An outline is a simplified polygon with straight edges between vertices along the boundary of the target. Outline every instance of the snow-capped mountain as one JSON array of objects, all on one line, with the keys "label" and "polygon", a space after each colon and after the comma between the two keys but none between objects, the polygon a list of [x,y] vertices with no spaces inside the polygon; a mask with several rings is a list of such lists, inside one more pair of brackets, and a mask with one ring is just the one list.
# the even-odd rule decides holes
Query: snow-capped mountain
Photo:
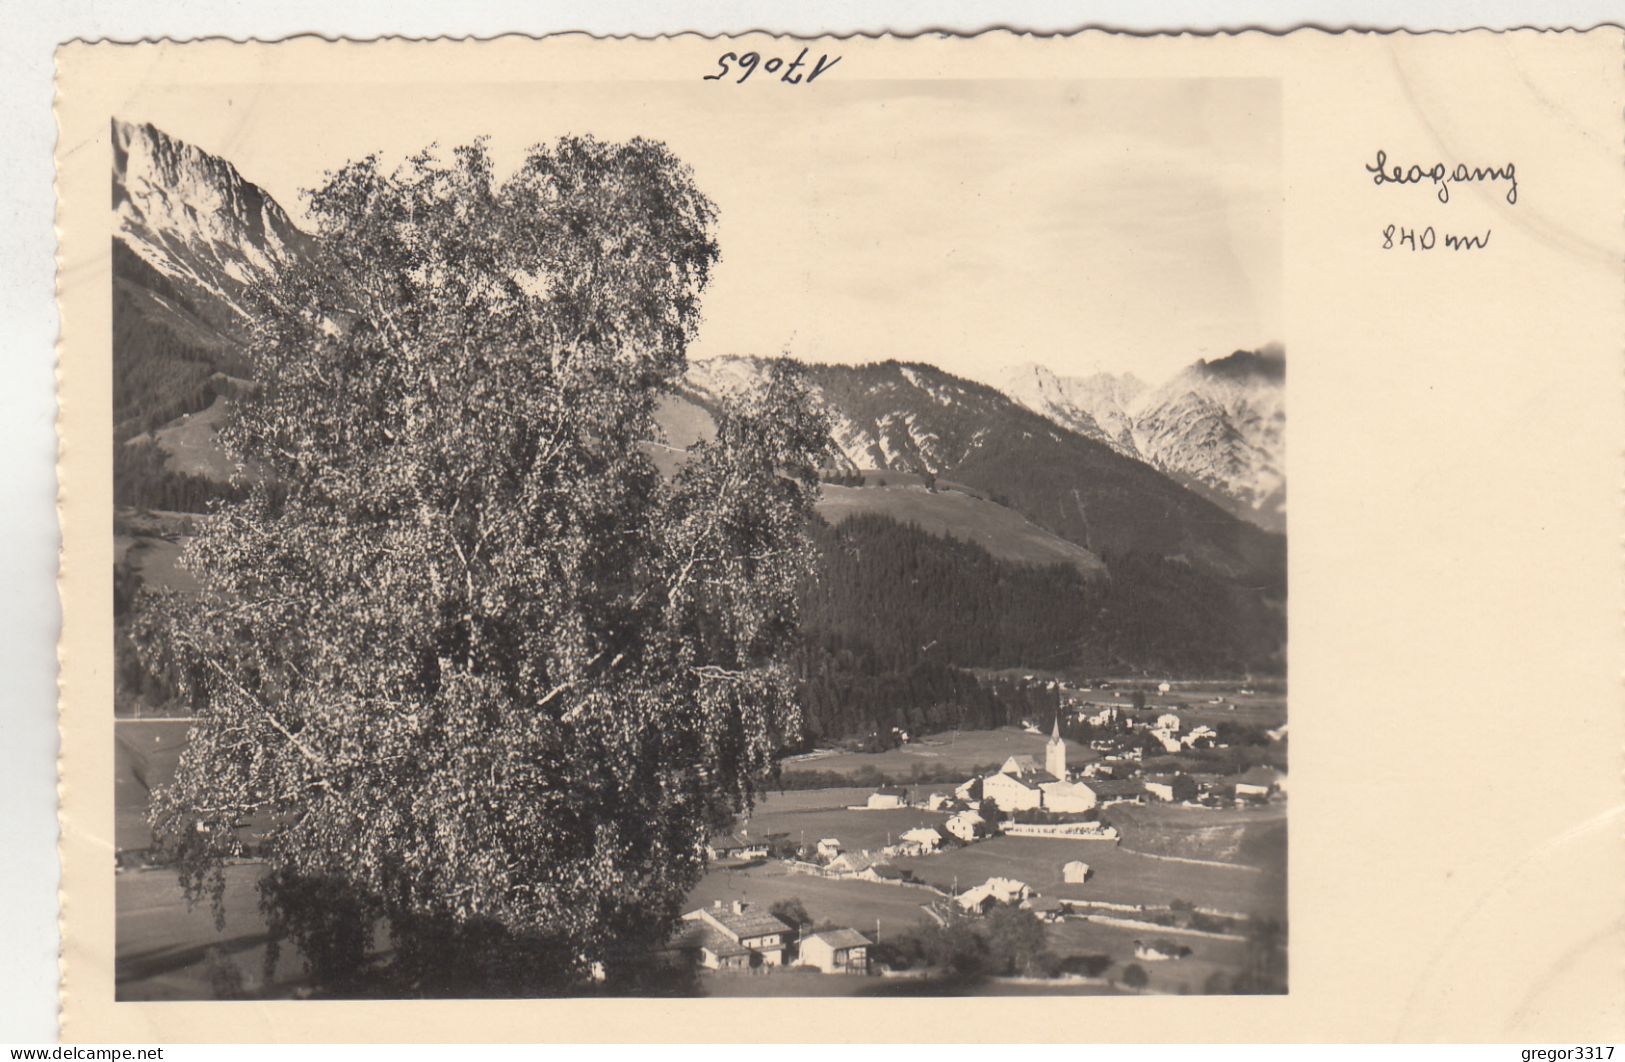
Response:
[{"label": "snow-capped mountain", "polygon": [[1141,457],[1133,433],[1133,417],[1129,411],[1138,397],[1146,391],[1147,385],[1132,373],[1115,374],[1102,372],[1076,377],[1061,377],[1043,365],[1027,364],[1013,367],[1005,376],[1000,389],[1019,403],[1085,436],[1099,439],[1126,456]]},{"label": "snow-capped mountain", "polygon": [[[807,375],[830,419],[848,470],[891,470],[951,481],[977,499],[1011,511],[1040,531],[1100,556],[1133,554],[1180,558],[1200,568],[1257,585],[1275,585],[1284,578],[1282,541],[1220,511],[1206,485],[1279,469],[1264,459],[1279,442],[1279,402],[1269,405],[1252,363],[1228,359],[1191,370],[1151,393],[1132,377],[1058,381],[1032,369],[1029,396],[1046,407],[1037,413],[1002,392],[926,364],[806,365]],[[241,355],[246,295],[256,280],[299,257],[309,241],[275,201],[228,162],[147,126],[116,122],[113,127],[115,415],[121,440],[151,432],[229,399],[240,378],[252,372]],[[689,435],[702,430],[708,407],[763,378],[765,359],[733,357],[694,362],[684,382]],[[661,453],[670,461],[685,443],[674,436]],[[1064,409],[1074,413],[1075,423],[1058,419]]]},{"label": "snow-capped mountain", "polygon": [[[1201,567],[1229,575],[1273,579],[1281,560],[1279,540],[1223,512],[1205,492],[1194,490],[1147,461],[1127,456],[1097,432],[1084,433],[1031,410],[996,389],[954,376],[933,366],[889,361],[863,365],[804,364],[808,381],[828,416],[848,468],[925,474],[961,485],[1017,512],[1040,527],[1097,554],[1132,552],[1184,557]],[[693,362],[685,379],[686,397],[704,406],[754,385],[766,376],[767,359],[728,357]]]},{"label": "snow-capped mountain", "polygon": [[1257,351],[1238,351],[1222,359],[1196,362],[1144,397],[1135,406],[1135,437],[1138,445],[1153,463],[1193,486],[1206,489],[1232,502],[1231,511],[1275,531],[1284,526],[1286,496],[1284,437],[1284,351],[1277,345]]},{"label": "snow-capped mountain", "polygon": [[229,329],[246,316],[242,297],[246,288],[296,255],[307,239],[271,196],[241,176],[231,163],[167,135],[150,124],[135,124],[115,119],[112,124],[113,162],[113,202],[116,218],[116,239],[183,292],[195,296],[194,304],[229,310],[238,321],[216,317],[216,324]]},{"label": "snow-capped mountain", "polygon": [[[807,366],[812,391],[830,419],[832,434],[847,468],[939,473],[960,464],[986,433],[962,431],[962,425],[1002,404],[1002,396],[929,367],[886,364],[892,373],[869,372],[883,367]],[[698,398],[732,395],[760,384],[769,362],[756,357],[724,356],[690,362],[685,387]],[[860,402],[847,385],[860,372],[876,392]]]},{"label": "snow-capped mountain", "polygon": [[1213,361],[1199,360],[1156,388],[1150,388],[1134,376],[1099,373],[1084,377],[1061,377],[1041,365],[1025,365],[1009,371],[1001,388],[1017,402],[1078,433],[1105,441],[1120,453],[1145,461],[1250,522],[1275,532],[1284,529],[1285,505],[1284,424],[1284,350],[1272,345],[1255,352],[1243,350]]}]

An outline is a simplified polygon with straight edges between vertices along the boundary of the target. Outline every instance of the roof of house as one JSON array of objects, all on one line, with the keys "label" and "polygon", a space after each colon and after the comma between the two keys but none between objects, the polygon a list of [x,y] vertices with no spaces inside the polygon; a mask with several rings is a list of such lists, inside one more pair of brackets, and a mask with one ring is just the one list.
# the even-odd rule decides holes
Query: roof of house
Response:
[{"label": "roof of house", "polygon": [[876,876],[884,879],[893,880],[902,880],[903,876],[903,872],[893,866],[881,864],[873,864],[872,869]]},{"label": "roof of house", "polygon": [[765,911],[759,911],[747,908],[744,912],[737,912],[730,907],[703,909],[709,917],[722,925],[730,933],[739,938],[752,937],[773,933],[789,932],[790,927],[777,917]]},{"label": "roof of house", "polygon": [[1099,797],[1108,796],[1122,796],[1137,795],[1143,791],[1143,786],[1139,781],[1132,779],[1117,780],[1095,778],[1083,783]]},{"label": "roof of house", "polygon": [[859,872],[868,868],[877,862],[874,857],[862,852],[845,852],[831,862],[830,867],[840,864],[854,872]]},{"label": "roof of house", "polygon": [[821,846],[839,846],[840,842],[837,838],[829,837],[818,840],[817,844]]},{"label": "roof of house", "polygon": [[1062,781],[1047,771],[1041,770],[1020,774],[1012,774],[1000,772],[988,776],[986,781],[990,782],[1002,778],[1028,789],[1036,789],[1043,785]]},{"label": "roof of house", "polygon": [[903,787],[886,785],[888,786],[882,786],[876,790],[874,795],[904,797],[907,795],[907,791]]},{"label": "roof of house", "polygon": [[1040,766],[1034,756],[1025,754],[1009,756],[1005,762],[1006,767],[1012,765],[1018,770],[1024,772],[1041,770]]},{"label": "roof of house", "polygon": [[721,958],[737,956],[749,954],[749,950],[730,937],[706,923],[695,923],[674,942],[677,949],[697,948],[702,947]]},{"label": "roof of house", "polygon": [[1235,780],[1241,783],[1270,786],[1278,783],[1279,775],[1275,770],[1266,766],[1255,766],[1242,774]]},{"label": "roof of house", "polygon": [[851,928],[842,928],[831,930],[826,930],[809,935],[806,939],[820,941],[833,949],[867,946],[872,942],[860,932]]}]

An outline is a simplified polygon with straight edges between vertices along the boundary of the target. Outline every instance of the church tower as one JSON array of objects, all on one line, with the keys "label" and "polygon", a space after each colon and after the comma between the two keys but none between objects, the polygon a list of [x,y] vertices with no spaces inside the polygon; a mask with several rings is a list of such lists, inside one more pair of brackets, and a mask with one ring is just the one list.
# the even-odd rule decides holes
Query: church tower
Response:
[{"label": "church tower", "polygon": [[1045,765],[1047,772],[1063,782],[1068,779],[1066,760],[1067,756],[1065,744],[1059,732],[1059,717],[1057,713],[1052,731],[1052,735],[1046,746],[1046,754]]}]

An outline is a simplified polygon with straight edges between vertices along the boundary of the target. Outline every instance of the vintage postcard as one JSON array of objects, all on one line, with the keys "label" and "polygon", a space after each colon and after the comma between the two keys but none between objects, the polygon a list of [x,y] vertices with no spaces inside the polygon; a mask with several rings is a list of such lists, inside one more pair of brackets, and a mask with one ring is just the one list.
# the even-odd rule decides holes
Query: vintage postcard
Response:
[{"label": "vintage postcard", "polygon": [[1584,1039],[1625,1032],[1618,555],[1625,182],[1625,57],[1620,30],[1567,34],[802,38],[71,44],[58,55],[61,314],[63,1035],[71,1040]]}]

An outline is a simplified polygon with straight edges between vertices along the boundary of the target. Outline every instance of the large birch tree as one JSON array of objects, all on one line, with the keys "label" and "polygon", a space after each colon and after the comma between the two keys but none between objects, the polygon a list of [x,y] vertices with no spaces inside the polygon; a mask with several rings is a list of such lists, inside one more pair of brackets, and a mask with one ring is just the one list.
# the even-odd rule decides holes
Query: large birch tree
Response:
[{"label": "large birch tree", "polygon": [[448,160],[428,151],[387,172],[373,157],[348,165],[307,196],[317,232],[310,252],[262,290],[251,343],[256,382],[222,430],[223,443],[253,482],[246,499],[216,508],[184,554],[202,589],[149,600],[137,633],[146,656],[174,669],[196,721],[173,783],[157,792],[151,817],[192,898],[221,900],[224,865],[254,842],[268,864],[263,904],[275,927],[295,940],[328,990],[360,990],[375,927],[388,927],[393,963],[365,974],[399,992],[552,991],[663,940],[702,869],[707,815],[746,806],[799,717],[785,655],[796,626],[796,585],[811,563],[805,534],[829,433],[789,366],[718,414],[718,433],[664,479],[647,455],[657,403],[677,385],[717,253],[713,206],[662,144],[569,138],[532,150],[514,175],[498,181],[483,143],[457,149]]}]

